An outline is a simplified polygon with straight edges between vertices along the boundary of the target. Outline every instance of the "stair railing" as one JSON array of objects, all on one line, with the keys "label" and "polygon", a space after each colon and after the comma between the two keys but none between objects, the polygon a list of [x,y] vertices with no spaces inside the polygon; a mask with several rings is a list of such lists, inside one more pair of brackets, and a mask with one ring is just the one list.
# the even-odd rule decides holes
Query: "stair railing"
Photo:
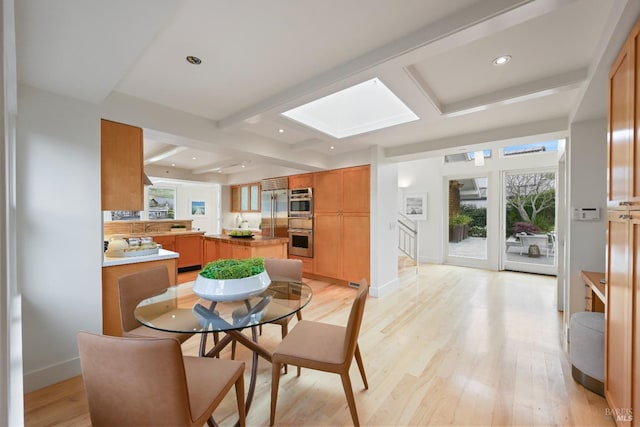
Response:
[{"label": "stair railing", "polygon": [[399,239],[398,244],[399,250],[413,260],[414,260],[416,267],[418,264],[418,226],[417,222],[412,220],[405,215],[399,212],[398,215],[398,223]]}]

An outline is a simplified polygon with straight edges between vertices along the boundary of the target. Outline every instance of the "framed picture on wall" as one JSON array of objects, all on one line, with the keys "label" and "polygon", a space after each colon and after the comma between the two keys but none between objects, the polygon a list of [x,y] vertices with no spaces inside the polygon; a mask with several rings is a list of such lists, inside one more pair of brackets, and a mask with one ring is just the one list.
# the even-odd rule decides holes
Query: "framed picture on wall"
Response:
[{"label": "framed picture on wall", "polygon": [[191,215],[194,216],[205,216],[206,210],[205,201],[191,201]]},{"label": "framed picture on wall", "polygon": [[148,189],[148,198],[149,220],[158,220],[175,219],[175,208],[176,192],[175,188],[161,188],[153,186]]},{"label": "framed picture on wall", "polygon": [[403,213],[408,217],[414,220],[427,220],[427,192],[418,192],[416,193],[408,193],[404,195],[403,202]]}]

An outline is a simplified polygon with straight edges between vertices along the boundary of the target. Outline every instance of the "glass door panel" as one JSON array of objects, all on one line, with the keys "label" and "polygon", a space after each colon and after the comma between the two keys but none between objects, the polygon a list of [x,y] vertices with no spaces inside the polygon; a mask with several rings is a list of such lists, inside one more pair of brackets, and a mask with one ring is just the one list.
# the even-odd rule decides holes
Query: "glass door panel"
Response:
[{"label": "glass door panel", "polygon": [[487,177],[479,177],[448,179],[449,199],[449,223],[448,258],[462,258],[487,260]]},{"label": "glass door panel", "polygon": [[555,275],[557,271],[556,254],[556,232],[555,228],[556,214],[556,171],[542,171],[510,172],[503,174],[504,236],[504,246],[503,267],[507,270]]}]

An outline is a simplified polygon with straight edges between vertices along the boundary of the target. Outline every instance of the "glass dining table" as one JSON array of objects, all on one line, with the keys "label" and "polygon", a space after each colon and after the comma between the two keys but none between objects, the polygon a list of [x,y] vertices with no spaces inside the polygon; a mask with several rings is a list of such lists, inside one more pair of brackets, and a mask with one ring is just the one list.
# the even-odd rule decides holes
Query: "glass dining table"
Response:
[{"label": "glass dining table", "polygon": [[[246,409],[248,413],[255,389],[258,360],[260,356],[271,363],[271,351],[258,343],[258,326],[276,321],[296,313],[310,302],[312,295],[312,289],[305,283],[292,281],[272,281],[266,290],[245,300],[233,301],[214,301],[198,297],[193,291],[193,282],[186,283],[168,288],[163,293],[141,301],[137,306],[134,312],[136,318],[142,325],[158,330],[177,333],[201,334],[199,355],[205,357],[219,357],[221,351],[234,340],[251,350],[253,354],[250,384],[247,392]],[[214,337],[214,345],[207,351],[207,337],[211,332]],[[251,329],[251,338],[242,331],[246,329]],[[220,332],[225,334],[219,339]]]}]

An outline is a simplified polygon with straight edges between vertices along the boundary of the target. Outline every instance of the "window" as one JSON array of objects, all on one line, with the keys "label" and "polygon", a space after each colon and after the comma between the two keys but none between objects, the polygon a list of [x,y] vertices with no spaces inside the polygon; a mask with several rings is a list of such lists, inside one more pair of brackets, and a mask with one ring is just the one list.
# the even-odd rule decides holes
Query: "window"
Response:
[{"label": "window", "polygon": [[503,152],[505,156],[510,156],[521,155],[551,151],[558,151],[558,140],[554,141],[550,141],[537,143],[526,144],[514,146],[504,147]]},{"label": "window", "polygon": [[231,186],[230,192],[231,194],[231,212],[260,212],[260,183],[251,183],[242,185]]}]

